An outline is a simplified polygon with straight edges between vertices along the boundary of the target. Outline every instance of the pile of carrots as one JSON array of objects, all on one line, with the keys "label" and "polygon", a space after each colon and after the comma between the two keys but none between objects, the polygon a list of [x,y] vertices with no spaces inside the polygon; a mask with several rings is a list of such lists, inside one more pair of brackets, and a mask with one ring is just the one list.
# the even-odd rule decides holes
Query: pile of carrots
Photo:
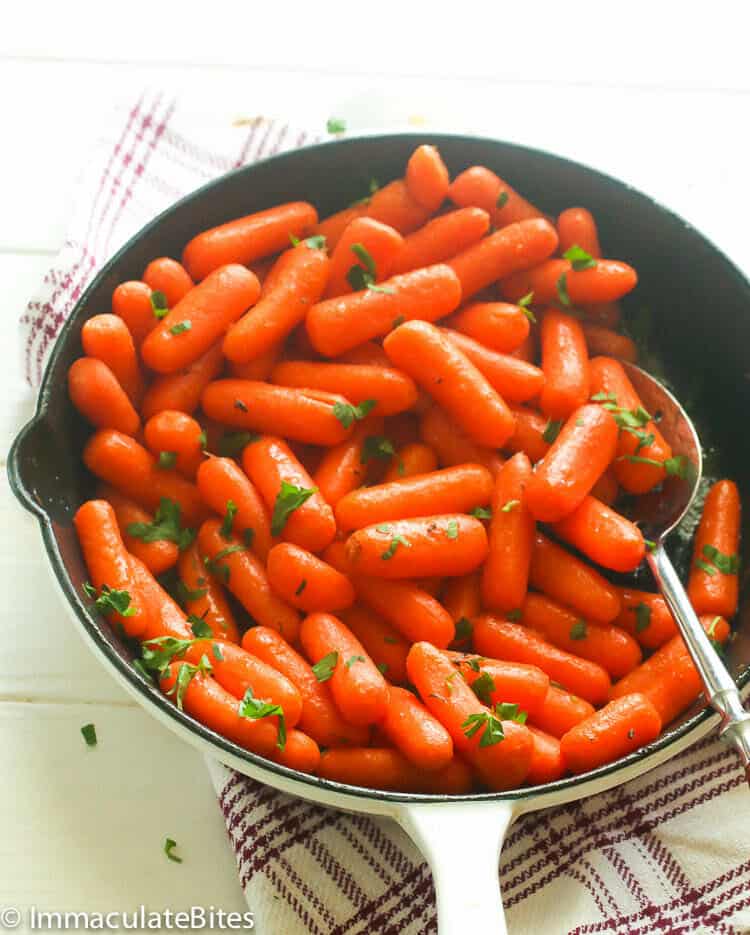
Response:
[{"label": "pile of carrots", "polygon": [[[686,469],[643,406],[621,363],[638,357],[634,343],[618,330],[621,299],[637,285],[636,271],[623,262],[602,258],[595,220],[585,208],[572,208],[551,220],[487,167],[470,167],[452,179],[435,147],[419,146],[402,177],[321,222],[312,204],[296,201],[240,218],[194,236],[179,261],[163,256],[113,292],[111,314],[95,314],[82,327],[83,355],[69,368],[69,397],[94,429],[82,456],[99,487],[74,516],[95,608],[142,645],[136,666],[188,715],[230,740],[279,764],[337,781],[391,790],[454,794],[541,784],[599,767],[647,744],[696,699],[702,685],[662,597],[614,583],[601,572],[636,570],[648,547],[639,528],[616,509],[619,495],[643,495]],[[740,505],[736,485],[723,479],[710,490],[696,538],[688,592],[716,644],[726,641],[736,608]]]}]

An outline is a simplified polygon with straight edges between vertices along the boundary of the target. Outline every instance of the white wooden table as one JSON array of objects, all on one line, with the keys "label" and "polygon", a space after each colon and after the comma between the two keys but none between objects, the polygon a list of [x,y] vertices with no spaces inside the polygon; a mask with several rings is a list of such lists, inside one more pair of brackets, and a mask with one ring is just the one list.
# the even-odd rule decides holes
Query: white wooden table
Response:
[{"label": "white wooden table", "polygon": [[[720,0],[691,14],[684,3],[630,3],[625,13],[608,17],[602,4],[529,4],[525,13],[496,4],[441,13],[437,4],[384,4],[370,10],[335,4],[243,5],[214,0],[206,10],[190,4],[128,4],[124,10],[85,3],[26,4],[6,14],[0,39],[3,139],[0,185],[0,281],[3,285],[0,445],[4,453],[33,408],[33,392],[23,383],[16,321],[63,239],[74,181],[103,116],[115,100],[128,99],[146,84],[189,94],[196,107],[240,116],[283,113],[300,124],[322,128],[328,115],[344,117],[352,128],[409,124],[478,131],[555,150],[618,175],[669,204],[713,238],[743,268],[750,271],[749,200],[747,179],[749,76],[746,64],[746,3]],[[16,505],[5,481],[0,490],[0,744],[3,750],[3,793],[0,799],[0,906],[89,910],[205,906],[241,911],[245,908],[218,809],[201,758],[155,723],[117,688],[71,629],[48,580],[36,523]],[[184,863],[170,863],[161,849],[166,836],[177,839]],[[93,720],[100,745],[88,751],[78,729]]]}]

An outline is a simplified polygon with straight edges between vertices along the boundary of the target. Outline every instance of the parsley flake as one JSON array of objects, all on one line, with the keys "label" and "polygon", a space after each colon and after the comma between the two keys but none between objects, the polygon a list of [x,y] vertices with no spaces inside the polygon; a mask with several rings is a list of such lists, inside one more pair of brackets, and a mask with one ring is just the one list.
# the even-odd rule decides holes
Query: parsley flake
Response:
[{"label": "parsley flake", "polygon": [[186,332],[192,329],[192,322],[189,320],[184,320],[177,323],[169,328],[169,332],[173,335],[178,335],[182,333]]},{"label": "parsley flake", "polygon": [[456,620],[455,629],[454,641],[460,643],[469,640],[473,634],[473,626],[470,620],[464,616]]},{"label": "parsley flake", "polygon": [[563,420],[549,420],[542,434],[542,438],[546,443],[551,444],[557,439],[563,425]]},{"label": "parsley flake", "polygon": [[263,701],[254,697],[252,687],[249,686],[238,708],[238,716],[253,720],[257,720],[272,716],[278,716],[278,732],[276,745],[282,752],[285,748],[287,736],[284,712],[281,705]]},{"label": "parsley flake", "polygon": [[470,515],[474,516],[475,518],[488,520],[492,518],[492,513],[491,509],[484,507],[477,507],[470,511]]},{"label": "parsley flake", "polygon": [[305,503],[313,494],[317,492],[317,488],[305,488],[294,485],[282,480],[280,489],[277,495],[272,513],[271,528],[272,535],[277,536],[282,532],[291,514]]},{"label": "parsley flake", "polygon": [[347,126],[345,120],[338,118],[328,118],[326,125],[327,132],[332,135],[346,133]]},{"label": "parsley flake", "polygon": [[367,464],[370,460],[375,459],[385,460],[389,459],[396,453],[392,442],[385,436],[374,436],[367,436],[364,441],[360,458],[361,464]]},{"label": "parsley flake", "polygon": [[174,468],[177,460],[177,456],[176,452],[162,451],[159,454],[157,464],[160,469],[168,470]]},{"label": "parsley flake", "polygon": [[582,271],[597,266],[596,260],[585,250],[577,245],[573,245],[563,253],[563,258],[569,261],[574,271]]},{"label": "parsley flake", "polygon": [[528,716],[527,711],[522,711],[517,703],[513,703],[501,702],[495,706],[495,712],[501,720],[506,720],[513,721],[520,724],[525,724]]},{"label": "parsley flake", "polygon": [[531,323],[536,324],[537,320],[535,315],[530,307],[534,294],[532,290],[520,299],[517,304],[527,318]]},{"label": "parsley flake", "polygon": [[501,512],[506,513],[513,511],[516,507],[520,506],[520,500],[515,499],[507,501],[501,508]]},{"label": "parsley flake", "polygon": [[226,510],[220,530],[220,535],[226,540],[230,540],[232,535],[232,527],[238,508],[236,504],[230,498],[226,504]]},{"label": "parsley flake", "polygon": [[447,526],[446,531],[446,535],[448,539],[455,540],[458,536],[459,532],[458,523],[456,520],[450,520]]},{"label": "parsley flake", "polygon": [[461,727],[466,737],[471,738],[482,731],[479,743],[480,748],[491,746],[496,744],[505,738],[501,721],[493,714],[489,712],[483,712],[470,715],[463,723]]},{"label": "parsley flake", "polygon": [[235,408],[244,413],[248,413],[249,409],[246,403],[240,399],[235,399],[234,404],[234,408]]},{"label": "parsley flake", "polygon": [[346,430],[356,421],[361,421],[368,415],[377,404],[377,400],[373,399],[368,399],[357,405],[353,405],[346,403],[336,402],[333,407],[333,414]]},{"label": "parsley flake", "polygon": [[322,683],[328,681],[332,676],[335,670],[339,657],[338,652],[334,651],[322,657],[316,664],[312,666],[312,670],[318,682]]},{"label": "parsley flake", "polygon": [[485,704],[491,706],[491,693],[495,690],[496,686],[493,677],[487,672],[483,672],[471,685],[471,687],[477,697]]},{"label": "parsley flake", "polygon": [[739,560],[737,555],[727,555],[718,550],[715,546],[708,544],[704,544],[702,551],[702,556],[706,561],[699,560],[695,563],[704,570],[713,575],[718,572],[727,575],[734,575],[738,573],[739,567]]},{"label": "parsley flake", "polygon": [[636,620],[635,627],[636,633],[640,633],[647,629],[651,623],[652,609],[646,604],[641,602],[634,607],[634,611]]},{"label": "parsley flake", "polygon": [[567,285],[567,272],[563,272],[558,279],[556,285],[557,294],[561,304],[566,308],[570,308],[571,302],[568,292]]},{"label": "parsley flake", "polygon": [[587,634],[587,624],[583,619],[579,619],[571,626],[569,634],[570,639],[575,640],[581,640],[586,638]]},{"label": "parsley flake", "polygon": [[175,847],[177,847],[177,843],[174,839],[166,838],[164,845],[164,852],[169,859],[174,862],[182,863],[184,859],[173,853]]},{"label": "parsley flake", "polygon": [[186,527],[182,527],[180,522],[181,510],[179,503],[163,497],[155,514],[153,523],[132,523],[127,526],[127,533],[145,542],[151,542],[165,540],[175,542],[180,551],[184,551],[193,541],[195,537],[195,530]]},{"label": "parsley flake", "polygon": [[220,456],[227,457],[234,457],[242,453],[245,447],[250,443],[257,440],[260,436],[254,433],[243,431],[237,432],[225,432],[219,441],[217,447],[217,452]]},{"label": "parsley flake", "polygon": [[194,614],[189,614],[187,620],[193,633],[196,638],[211,638],[213,635],[213,631],[205,619]]},{"label": "parsley flake", "polygon": [[88,747],[92,747],[96,746],[98,741],[97,738],[95,725],[92,722],[81,727],[81,733]]},{"label": "parsley flake", "polygon": [[508,191],[502,190],[499,194],[496,201],[496,209],[502,209],[506,205],[509,199]]},{"label": "parsley flake", "polygon": [[360,662],[366,662],[365,657],[359,655],[355,655],[346,660],[345,665],[346,669],[350,669],[355,663]]},{"label": "parsley flake", "polygon": [[168,314],[169,310],[166,297],[163,291],[157,290],[151,292],[150,298],[152,311],[155,317],[159,320],[163,319]]},{"label": "parsley flake", "polygon": [[113,589],[104,583],[98,591],[88,582],[83,585],[84,593],[94,601],[95,608],[106,616],[113,612],[123,617],[132,617],[138,613],[138,609],[131,606],[131,594],[126,590]]},{"label": "parsley flake", "polygon": [[302,579],[299,585],[295,591],[295,596],[301,595],[305,589],[307,585],[307,579]]},{"label": "parsley flake", "polygon": [[411,548],[411,543],[398,533],[392,539],[388,549],[381,554],[381,560],[390,560],[394,555],[399,545],[403,545],[404,547]]},{"label": "parsley flake", "polygon": [[229,581],[231,572],[229,566],[218,564],[225,558],[232,554],[246,551],[245,546],[238,543],[235,543],[222,549],[212,557],[207,556],[203,559],[207,569],[212,573],[223,579],[226,584]]}]

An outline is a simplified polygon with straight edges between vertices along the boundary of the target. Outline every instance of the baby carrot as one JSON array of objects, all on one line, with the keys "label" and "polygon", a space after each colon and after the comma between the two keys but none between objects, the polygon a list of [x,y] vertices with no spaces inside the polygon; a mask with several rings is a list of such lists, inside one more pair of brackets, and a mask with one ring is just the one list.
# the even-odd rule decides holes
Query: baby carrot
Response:
[{"label": "baby carrot", "polygon": [[597,768],[624,756],[656,739],[661,731],[662,721],[652,703],[643,695],[635,693],[619,697],[566,733],[560,741],[561,751],[566,768],[576,775]]},{"label": "baby carrot", "polygon": [[335,612],[350,606],[355,601],[354,589],[346,576],[313,554],[290,543],[281,543],[273,547],[268,555],[267,572],[272,588],[291,605],[309,613],[317,611]]},{"label": "baby carrot", "polygon": [[325,237],[329,250],[334,251],[344,231],[351,222],[357,218],[366,215],[367,205],[363,203],[353,205],[325,218],[317,223],[313,229],[313,234]]},{"label": "baby carrot", "polygon": [[406,660],[410,644],[402,634],[369,608],[361,605],[355,605],[341,612],[340,618],[362,644],[370,657],[384,676],[392,683],[401,684],[407,681]]},{"label": "baby carrot", "polygon": [[366,341],[385,335],[402,321],[417,319],[435,320],[449,314],[457,308],[461,299],[461,289],[459,281],[452,269],[447,264],[439,264],[389,278],[375,289],[367,288],[351,294],[320,302],[311,308],[306,319],[307,332],[315,349],[323,355],[330,357],[339,355]]},{"label": "baby carrot", "polygon": [[[304,242],[282,254],[265,283],[262,299],[246,312],[251,302],[245,305],[242,316],[232,320],[222,345],[225,356],[235,363],[246,363],[271,351],[282,342],[305,317],[309,308],[321,298],[329,277],[330,263],[325,250],[311,247]],[[273,275],[273,285],[269,286]]]},{"label": "baby carrot", "polygon": [[489,215],[480,209],[471,207],[454,211],[437,217],[406,237],[401,250],[395,259],[392,270],[393,274],[403,273],[426,266],[444,262],[476,243],[487,233],[489,226]]},{"label": "baby carrot", "polygon": [[560,740],[529,725],[533,740],[533,750],[531,763],[527,779],[528,785],[540,785],[560,779],[565,773],[566,767],[562,756]]},{"label": "baby carrot", "polygon": [[412,195],[409,191],[406,182],[402,179],[397,179],[374,192],[370,198],[366,211],[367,216],[395,228],[402,235],[406,235],[420,228],[428,218],[431,212],[422,206]]},{"label": "baby carrot", "polygon": [[459,575],[466,574],[479,566],[487,555],[487,539],[484,527],[479,520],[464,514],[454,513],[394,521],[368,526],[353,533],[346,542],[347,558],[354,574],[386,578],[405,578]]},{"label": "baby carrot", "polygon": [[333,507],[347,494],[364,484],[368,471],[368,465],[362,460],[367,437],[380,435],[371,419],[356,427],[350,437],[338,445],[328,449],[324,454],[313,476],[313,482],[326,503]]},{"label": "baby carrot", "polygon": [[589,702],[551,684],[539,708],[530,715],[531,724],[545,732],[559,739],[573,727],[593,714],[595,709]]},{"label": "baby carrot", "polygon": [[588,354],[583,330],[577,319],[553,308],[545,312],[541,324],[541,350],[544,385],[540,398],[540,408],[551,420],[565,419],[577,408],[585,404],[589,397],[589,371]]},{"label": "baby carrot", "polygon": [[147,335],[158,323],[152,302],[152,290],[146,283],[136,280],[124,282],[117,286],[112,295],[112,313],[121,318],[125,323],[132,336],[136,346],[140,346]]},{"label": "baby carrot", "polygon": [[426,706],[448,731],[458,752],[467,759],[480,773],[483,782],[494,792],[517,787],[527,776],[531,761],[533,742],[527,727],[512,720],[503,720],[481,703],[469,686],[461,679],[451,662],[429,643],[421,642],[412,645],[407,661],[408,675]]},{"label": "baby carrot", "polygon": [[475,166],[467,169],[456,177],[450,187],[449,196],[454,203],[461,206],[474,205],[484,209],[491,214],[493,225],[498,229],[514,222],[542,217],[541,212],[529,202],[521,196],[507,183],[486,167]]},{"label": "baby carrot", "polygon": [[94,316],[85,322],[81,331],[81,340],[84,352],[87,357],[98,359],[107,365],[133,404],[138,406],[143,390],[143,379],[141,374],[134,342],[129,330],[123,319],[115,315],[103,314]]},{"label": "baby carrot", "polygon": [[510,352],[510,356],[528,363],[536,364],[538,359],[537,348],[537,337],[538,331],[531,331],[520,345]]},{"label": "baby carrot", "polygon": [[144,605],[147,611],[147,624],[145,630],[139,636],[142,642],[162,637],[170,637],[180,640],[191,640],[194,636],[185,614],[149,571],[143,563],[131,554],[130,559],[130,569],[132,580],[138,588]]},{"label": "baby carrot", "polygon": [[403,247],[404,239],[395,229],[369,217],[360,217],[353,220],[343,232],[332,254],[330,264],[330,273],[324,294],[324,298],[332,298],[363,288],[365,282],[364,273],[369,274],[372,282],[380,282],[391,274],[394,261]]},{"label": "baby carrot", "polygon": [[442,604],[453,620],[456,625],[456,637],[452,648],[458,649],[465,648],[470,641],[472,629],[471,620],[481,611],[480,572],[475,572],[467,575],[449,578],[444,584],[440,598]]},{"label": "baby carrot", "polygon": [[238,379],[260,381],[268,381],[272,372],[278,361],[281,351],[281,346],[276,347],[246,363],[237,363],[230,361],[228,370],[230,376]]},{"label": "baby carrot", "polygon": [[506,403],[469,359],[436,327],[428,322],[412,321],[399,326],[384,340],[384,349],[394,364],[414,378],[464,430],[477,444],[489,447],[500,447],[513,434],[514,418]]},{"label": "baby carrot", "polygon": [[615,621],[618,627],[622,628],[637,640],[643,648],[652,650],[657,649],[678,633],[677,625],[663,597],[658,594],[646,592],[628,587],[620,587],[619,591],[622,605],[621,611]]},{"label": "baby carrot", "polygon": [[408,192],[421,206],[431,213],[435,212],[446,198],[450,184],[449,173],[436,147],[428,145],[422,145],[417,148],[411,156],[407,164],[405,181]]},{"label": "baby carrot", "polygon": [[349,403],[344,397],[319,391],[299,391],[258,381],[224,379],[212,382],[203,391],[202,408],[209,417],[225,425],[257,432],[277,432],[292,440],[318,445],[336,445],[348,437],[351,423],[346,427],[336,413]]},{"label": "baby carrot", "polygon": [[122,539],[127,551],[142,561],[153,575],[159,575],[175,565],[178,559],[178,547],[175,542],[165,539],[158,539],[154,541],[145,541],[128,533],[128,528],[133,524],[142,524],[146,526],[152,526],[154,522],[154,515],[112,487],[103,484],[98,487],[98,497],[109,502],[114,511]]},{"label": "baby carrot", "polygon": [[339,528],[343,530],[359,529],[377,523],[442,513],[468,513],[474,508],[488,503],[492,494],[493,480],[489,471],[478,464],[466,464],[370,487],[364,487],[353,491],[341,499],[336,506],[335,513]]},{"label": "baby carrot", "polygon": [[640,647],[633,637],[615,625],[594,623],[588,621],[572,611],[539,594],[528,594],[523,606],[522,622],[540,634],[549,642],[561,649],[599,664],[614,678],[621,678],[640,664],[642,657]]},{"label": "baby carrot", "polygon": [[496,705],[504,702],[516,704],[531,717],[537,713],[544,704],[550,684],[549,676],[537,666],[516,662],[510,662],[487,658],[468,653],[444,652],[444,654],[458,670],[480,699],[489,705]]},{"label": "baby carrot", "polygon": [[249,307],[255,303],[260,293],[260,285],[256,277],[245,267],[235,264],[218,268],[183,297],[146,337],[141,348],[144,362],[152,369],[160,373],[173,373],[190,365],[205,353]]},{"label": "baby carrot", "polygon": [[80,357],[73,362],[68,372],[68,393],[75,407],[95,428],[116,430],[130,436],[137,434],[140,428],[140,419],[128,396],[109,367],[100,360],[88,357]]},{"label": "baby carrot", "polygon": [[181,263],[169,257],[161,257],[149,262],[143,274],[142,279],[153,291],[163,293],[168,308],[174,307],[194,285],[193,281]]},{"label": "baby carrot", "polygon": [[466,306],[450,319],[451,328],[471,338],[488,349],[501,353],[510,353],[519,347],[529,334],[529,321],[520,306],[499,302],[476,302]]},{"label": "baby carrot", "polygon": [[128,636],[135,637],[140,636],[148,625],[149,610],[142,598],[138,584],[131,575],[129,556],[121,538],[116,517],[112,506],[104,500],[89,500],[78,509],[74,517],[74,525],[92,585],[97,590],[96,607],[115,624],[121,625]]},{"label": "baby carrot", "polygon": [[562,211],[557,220],[557,228],[559,240],[559,249],[562,254],[572,247],[577,246],[584,250],[593,258],[601,258],[601,251],[596,223],[592,214],[586,209],[582,207],[573,207]]},{"label": "baby carrot", "polygon": [[554,600],[575,610],[596,622],[607,623],[613,622],[620,612],[621,604],[618,590],[598,572],[562,547],[537,532],[533,551],[529,577],[531,586]]},{"label": "baby carrot", "polygon": [[175,410],[164,410],[150,418],[144,427],[144,440],[146,445],[159,462],[175,469],[192,481],[205,457],[203,451],[204,445],[203,430],[197,421],[185,413]]},{"label": "baby carrot", "polygon": [[541,304],[560,302],[565,305],[603,303],[617,301],[633,289],[638,280],[635,270],[627,264],[615,260],[597,259],[594,266],[577,271],[567,259],[546,259],[538,265],[523,270],[507,277],[501,283],[501,293],[508,301],[516,301],[529,293],[533,293],[535,302]]},{"label": "baby carrot", "polygon": [[188,525],[195,524],[203,514],[204,510],[197,488],[175,471],[160,468],[151,454],[135,440],[120,432],[110,429],[105,429],[97,432],[90,438],[84,449],[83,458],[85,464],[94,475],[117,489],[147,509],[155,511],[164,497],[179,504],[182,523]]},{"label": "baby carrot", "polygon": [[383,732],[390,741],[414,766],[427,771],[440,770],[447,766],[453,757],[453,744],[450,734],[443,726],[415,696],[411,691],[397,687],[391,687],[389,691],[389,700],[381,727]]},{"label": "baby carrot", "polygon": [[719,614],[730,617],[736,613],[738,604],[738,581],[739,563],[738,554],[741,506],[738,488],[733,481],[721,480],[713,485],[705,500],[701,519],[695,535],[693,557],[687,590],[692,604],[698,614]]},{"label": "baby carrot", "polygon": [[383,478],[383,483],[389,483],[423,474],[427,474],[436,471],[438,466],[436,454],[429,446],[419,442],[414,442],[405,445],[394,454],[390,464]]},{"label": "baby carrot", "polygon": [[382,675],[352,632],[337,618],[331,614],[313,613],[303,620],[300,632],[300,642],[307,657],[314,665],[318,679],[330,678],[331,691],[337,707],[348,722],[362,726],[381,721],[386,712],[389,694],[389,688]]},{"label": "baby carrot", "polygon": [[496,476],[491,508],[492,516],[489,529],[489,553],[482,569],[481,585],[482,601],[486,607],[506,612],[515,610],[520,607],[526,595],[532,553],[534,546],[535,520],[527,508],[525,490],[532,473],[530,461],[524,453],[517,453],[500,470]]},{"label": "baby carrot", "polygon": [[286,444],[280,439],[270,436],[265,436],[251,443],[243,450],[242,463],[244,470],[260,493],[272,516],[271,533],[314,553],[321,551],[333,540],[336,532],[336,525],[332,509],[317,492],[310,476]]},{"label": "baby carrot", "polygon": [[214,637],[238,643],[240,638],[236,620],[220,583],[207,571],[196,542],[190,547],[181,553],[178,567],[185,609],[188,614],[203,621],[211,630]]},{"label": "baby carrot", "polygon": [[250,549],[265,563],[271,546],[270,518],[264,502],[254,485],[233,459],[221,457],[211,457],[202,464],[195,479],[205,504],[224,519],[223,531],[229,536],[232,532],[242,539],[249,542]]},{"label": "baby carrot", "polygon": [[543,460],[537,467],[527,486],[528,507],[537,519],[544,522],[556,522],[573,512],[580,504],[613,459],[617,444],[618,432],[617,423],[610,412],[594,404],[586,404],[571,413]]},{"label": "baby carrot", "polygon": [[438,457],[439,463],[444,467],[459,465],[467,463],[477,463],[483,465],[493,474],[501,467],[502,459],[492,449],[482,448],[475,444],[446,414],[439,406],[431,406],[423,415],[420,422],[420,433],[422,440],[434,450]]},{"label": "baby carrot", "polygon": [[469,359],[501,397],[510,403],[521,403],[537,397],[543,388],[545,379],[543,372],[536,366],[518,358],[491,350],[467,335],[448,329],[441,329],[442,333]]},{"label": "baby carrot", "polygon": [[220,343],[217,343],[184,370],[176,373],[157,376],[146,390],[141,407],[143,418],[148,419],[162,410],[176,410],[191,414],[198,408],[203,389],[221,373],[224,361]]},{"label": "baby carrot", "polygon": [[541,460],[549,452],[550,444],[546,439],[550,424],[548,419],[535,410],[520,406],[513,406],[512,410],[515,417],[515,431],[505,444],[505,449],[511,452],[524,452],[533,464]]},{"label": "baby carrot", "polygon": [[605,568],[621,572],[634,571],[640,564],[645,554],[645,543],[642,533],[636,525],[614,510],[591,495],[587,495],[582,502],[572,513],[551,526],[558,538],[576,548],[591,560]]},{"label": "baby carrot", "polygon": [[299,361],[284,361],[274,368],[271,377],[272,382],[286,387],[316,389],[340,394],[356,406],[367,402],[373,415],[386,416],[410,409],[417,400],[417,389],[412,379],[404,373],[392,367],[337,363]]},{"label": "baby carrot", "polygon": [[584,321],[581,326],[583,331],[589,355],[601,355],[637,363],[638,353],[635,343],[628,337],[601,325]]},{"label": "baby carrot", "polygon": [[611,465],[597,481],[591,491],[591,495],[597,499],[610,506],[616,501],[619,495],[619,485],[612,466]]},{"label": "baby carrot", "polygon": [[202,232],[189,241],[183,252],[182,261],[190,276],[196,281],[201,280],[226,264],[246,264],[278,252],[288,246],[290,235],[302,238],[317,222],[317,214],[313,206],[305,202],[290,202],[234,220]]},{"label": "baby carrot", "polygon": [[413,764],[399,751],[389,747],[364,747],[346,748],[341,747],[323,751],[316,774],[324,779],[354,786],[372,787],[400,792],[413,792],[422,791],[426,778],[425,774]]},{"label": "baby carrot", "polygon": [[299,627],[299,614],[272,591],[265,569],[258,559],[233,537],[227,538],[222,533],[220,520],[210,519],[204,522],[199,532],[198,541],[200,550],[208,569],[223,581],[228,589],[240,602],[256,622],[275,629],[292,642],[296,638]]},{"label": "baby carrot", "polygon": [[447,263],[459,278],[464,301],[487,286],[520,270],[525,270],[538,264],[552,253],[557,248],[557,235],[553,226],[544,218],[534,218],[509,224],[458,254]]},{"label": "baby carrot", "polygon": [[513,662],[524,663],[538,667],[556,682],[593,704],[602,704],[608,699],[611,685],[609,675],[602,666],[560,649],[545,640],[542,636],[522,625],[507,622],[498,617],[483,615],[474,620],[474,646],[481,655]]}]

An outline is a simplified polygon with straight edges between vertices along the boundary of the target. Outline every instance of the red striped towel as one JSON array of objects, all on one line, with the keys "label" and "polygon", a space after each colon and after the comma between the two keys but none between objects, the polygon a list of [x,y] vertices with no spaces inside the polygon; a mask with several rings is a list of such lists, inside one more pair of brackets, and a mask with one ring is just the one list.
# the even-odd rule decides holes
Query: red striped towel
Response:
[{"label": "red striped towel", "polygon": [[[653,933],[735,933],[750,932],[750,809],[743,777],[733,752],[709,738],[645,776],[610,792],[559,808],[522,817],[511,829],[499,869],[511,934],[614,933],[618,935]],[[436,931],[433,888],[429,870],[406,835],[389,821],[334,812],[273,791],[212,761],[208,764],[236,856],[240,878],[259,931],[272,935],[396,933],[419,935]],[[266,117],[207,126],[204,114],[198,121],[187,106],[164,95],[144,94],[134,105],[114,115],[80,181],[77,207],[63,248],[23,316],[28,380],[37,385],[55,336],[95,272],[114,251],[153,216],[181,196],[230,169],[313,140],[314,135]]]}]

